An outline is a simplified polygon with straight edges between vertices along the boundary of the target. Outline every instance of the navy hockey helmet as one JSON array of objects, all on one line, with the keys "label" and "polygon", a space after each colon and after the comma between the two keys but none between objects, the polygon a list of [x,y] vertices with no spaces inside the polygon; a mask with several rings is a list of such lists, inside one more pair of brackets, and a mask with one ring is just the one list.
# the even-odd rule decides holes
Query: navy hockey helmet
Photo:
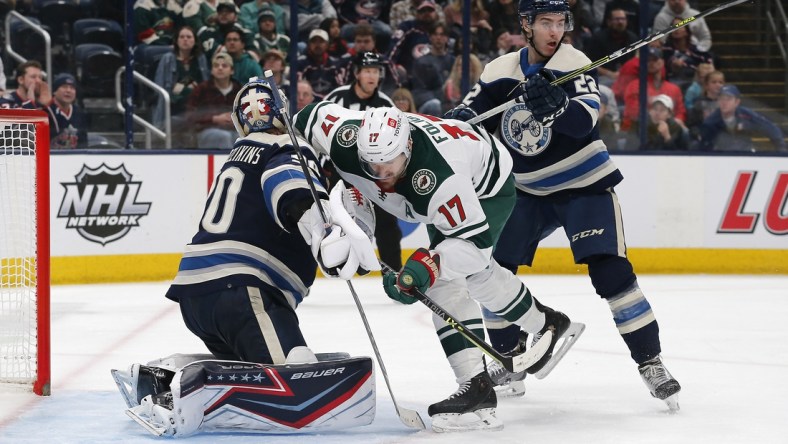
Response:
[{"label": "navy hockey helmet", "polygon": [[536,17],[541,14],[562,14],[566,17],[564,29],[567,32],[573,30],[573,20],[569,5],[567,0],[520,0],[518,6],[518,12],[521,18],[526,18],[529,26],[533,25]]},{"label": "navy hockey helmet", "polygon": [[[278,91],[274,92],[270,83],[264,79],[253,77],[239,91],[234,100],[233,111],[231,116],[234,126],[240,137],[244,137],[254,132],[263,132],[273,128],[285,130],[282,113],[287,111],[287,102],[285,96]],[[280,108],[272,94],[280,94]]]}]

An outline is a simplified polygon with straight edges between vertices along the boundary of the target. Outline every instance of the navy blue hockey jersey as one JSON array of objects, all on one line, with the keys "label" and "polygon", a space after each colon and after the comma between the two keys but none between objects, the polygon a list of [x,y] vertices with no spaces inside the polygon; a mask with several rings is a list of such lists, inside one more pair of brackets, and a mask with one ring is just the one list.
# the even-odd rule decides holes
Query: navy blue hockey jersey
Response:
[{"label": "navy blue hockey jersey", "polygon": [[[313,199],[289,136],[254,133],[248,137],[238,140],[215,181],[207,200],[197,233],[187,246],[179,267],[178,273],[165,297],[178,301],[182,297],[203,294],[237,286],[265,287],[281,293],[294,309],[303,299],[314,281],[317,266],[308,246],[293,222],[288,222],[287,214],[295,205],[302,206],[307,199],[310,204]],[[315,166],[316,161],[314,153],[304,141],[301,150],[310,165],[312,181],[322,198],[327,198],[324,178]]]}]

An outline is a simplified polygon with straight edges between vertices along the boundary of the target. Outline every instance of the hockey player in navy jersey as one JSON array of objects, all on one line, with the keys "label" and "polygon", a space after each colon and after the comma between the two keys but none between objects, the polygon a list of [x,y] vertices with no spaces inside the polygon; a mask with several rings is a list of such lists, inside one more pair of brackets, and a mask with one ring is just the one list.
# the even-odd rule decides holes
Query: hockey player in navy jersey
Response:
[{"label": "hockey player in navy jersey", "polygon": [[[325,179],[318,170],[314,153],[305,142],[298,148],[310,166],[310,176],[306,177],[281,118],[287,107],[277,108],[269,82],[254,78],[236,94],[231,118],[239,135],[208,196],[196,236],[189,243],[166,297],[179,303],[185,326],[203,341],[211,356],[177,355],[143,365],[135,364],[126,372],[112,371],[129,408],[130,416],[153,433],[182,436],[201,430],[236,429],[282,432],[310,429],[332,429],[369,424],[374,416],[374,381],[370,358],[351,358],[337,354],[331,359],[319,360],[309,349],[299,327],[296,311],[314,281],[318,262],[324,273],[348,279],[359,270],[379,269],[371,241],[375,220],[368,203],[359,195],[337,185],[329,197],[325,190]],[[297,379],[295,373],[309,371],[326,377]],[[311,180],[320,198],[316,203],[307,182]],[[330,227],[326,230],[318,205],[329,220]]]},{"label": "hockey player in navy jersey", "polygon": [[[552,79],[592,63],[583,53],[562,42],[563,35],[574,27],[567,0],[520,0],[519,7],[522,30],[528,45],[522,50],[499,57],[486,66],[479,81],[466,96],[461,105],[447,113],[447,117],[468,120],[514,98],[518,102],[502,113],[481,122],[489,131],[496,130],[514,158],[513,171],[517,189],[517,203],[497,243],[494,257],[502,265],[515,272],[520,264],[531,265],[539,242],[559,227],[563,227],[569,240],[575,262],[587,264],[590,278],[597,294],[608,302],[616,325],[651,394],[677,410],[680,385],[662,364],[658,324],[649,303],[640,288],[627,255],[619,203],[613,187],[624,178],[610,158],[597,130],[600,100],[595,71],[590,71],[560,85],[550,86]],[[515,349],[525,344],[519,328],[485,310],[485,321],[492,343],[502,351]],[[524,375],[507,375],[520,380]]]}]

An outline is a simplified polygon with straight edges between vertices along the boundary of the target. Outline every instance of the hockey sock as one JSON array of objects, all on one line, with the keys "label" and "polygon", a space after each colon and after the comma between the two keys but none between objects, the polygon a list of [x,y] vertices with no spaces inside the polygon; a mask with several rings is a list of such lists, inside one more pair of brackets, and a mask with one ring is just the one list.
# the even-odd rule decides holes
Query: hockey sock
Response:
[{"label": "hockey sock", "polygon": [[660,353],[659,331],[658,325],[649,303],[636,283],[625,291],[607,300],[619,332],[630,350],[632,358],[639,363],[654,357]]},{"label": "hockey sock", "polygon": [[515,349],[518,345],[520,326],[515,324],[511,324],[502,328],[495,328],[487,327],[487,331],[491,345],[498,351],[503,353],[507,353]]}]

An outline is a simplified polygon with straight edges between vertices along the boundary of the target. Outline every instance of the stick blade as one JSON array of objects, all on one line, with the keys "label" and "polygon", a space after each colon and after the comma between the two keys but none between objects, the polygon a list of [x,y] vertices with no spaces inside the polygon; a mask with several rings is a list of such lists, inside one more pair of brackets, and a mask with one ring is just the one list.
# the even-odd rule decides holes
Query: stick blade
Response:
[{"label": "stick blade", "polygon": [[408,427],[421,430],[425,430],[426,426],[418,412],[414,410],[408,409],[403,407],[399,407],[395,406],[398,416],[402,423]]},{"label": "stick blade", "polygon": [[535,345],[534,344],[523,353],[512,357],[512,369],[506,369],[514,373],[525,371],[539,361],[548,350],[552,340],[553,335],[553,331],[546,331]]}]

